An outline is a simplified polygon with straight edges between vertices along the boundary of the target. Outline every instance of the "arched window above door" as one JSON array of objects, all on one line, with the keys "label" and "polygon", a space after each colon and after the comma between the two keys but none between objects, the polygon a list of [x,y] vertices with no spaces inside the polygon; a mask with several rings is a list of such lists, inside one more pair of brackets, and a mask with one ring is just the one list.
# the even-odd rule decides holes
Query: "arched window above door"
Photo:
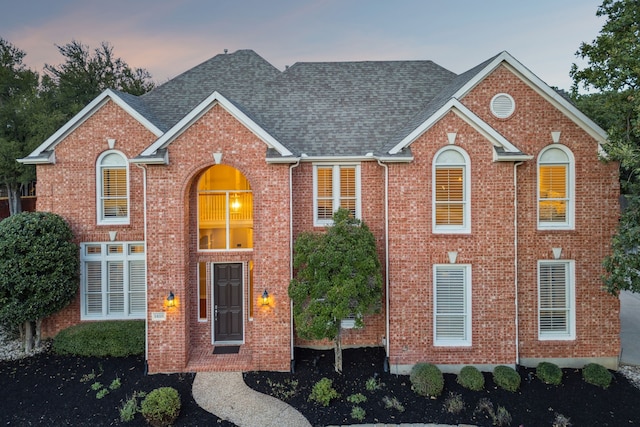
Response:
[{"label": "arched window above door", "polygon": [[203,173],[198,182],[198,250],[243,250],[253,248],[253,203],[252,192],[248,180],[238,169],[225,165],[214,165]]}]

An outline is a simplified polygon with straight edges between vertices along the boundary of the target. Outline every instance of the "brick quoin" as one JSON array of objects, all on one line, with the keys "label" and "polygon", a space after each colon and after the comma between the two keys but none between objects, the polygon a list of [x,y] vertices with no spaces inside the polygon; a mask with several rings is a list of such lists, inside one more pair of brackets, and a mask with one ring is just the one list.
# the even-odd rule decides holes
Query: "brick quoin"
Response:
[{"label": "brick quoin", "polygon": [[[619,216],[617,164],[599,162],[597,141],[548,101],[510,67],[500,66],[459,99],[462,104],[533,159],[514,168],[514,162],[495,162],[491,141],[473,125],[451,110],[411,143],[412,162],[387,162],[388,179],[385,183],[385,168],[374,160],[361,161],[362,218],[373,232],[389,293],[389,312],[382,300],[380,313],[365,317],[365,329],[343,331],[344,347],[387,345],[389,367],[399,373],[422,360],[445,366],[533,363],[548,358],[569,365],[575,360],[615,361],[620,351],[619,301],[601,290],[602,261],[607,255]],[[290,370],[291,357],[291,313],[287,290],[291,274],[291,246],[300,232],[325,230],[313,225],[313,163],[271,164],[266,161],[267,145],[219,104],[214,105],[169,144],[167,165],[129,166],[131,221],[126,225],[96,225],[96,160],[107,148],[107,138],[115,138],[116,148],[132,160],[158,138],[112,101],[108,102],[68,135],[55,149],[56,164],[37,165],[38,185],[37,210],[58,213],[70,223],[77,242],[109,242],[109,231],[117,231],[117,241],[145,241],[144,178],[146,173],[147,314],[148,368],[150,373],[219,370]],[[239,170],[248,179],[253,193],[254,247],[249,251],[198,251],[197,182],[204,172],[215,163],[213,153],[222,153],[221,163]],[[211,288],[208,278],[208,318],[198,319],[198,262],[210,265],[231,262],[244,264],[244,341],[239,355],[212,355]],[[455,145],[465,150],[470,157],[471,234],[437,234],[432,231],[432,170],[435,153],[449,144],[447,133],[456,133]],[[449,251],[458,252],[457,264],[471,264],[472,345],[468,347],[435,347],[433,340],[433,264],[449,264]],[[575,159],[575,231],[549,231],[537,229],[537,155],[552,143],[551,132],[561,132],[559,143],[570,149]],[[544,341],[538,340],[537,261],[553,259],[552,248],[562,247],[562,259],[575,260],[576,340]],[[44,321],[43,332],[46,337],[80,321],[79,295],[69,306]],[[515,99],[515,112],[505,120],[494,117],[488,106],[497,93],[507,93]],[[293,345],[328,348],[331,342],[294,339]],[[258,300],[266,288],[271,296],[270,307],[262,307]],[[176,295],[177,307],[165,307],[165,298],[170,291]],[[152,321],[152,313],[166,312],[166,321]],[[248,263],[253,262],[253,287],[249,287]],[[385,184],[388,188],[388,218],[385,218]],[[389,316],[389,332],[384,320]]]}]

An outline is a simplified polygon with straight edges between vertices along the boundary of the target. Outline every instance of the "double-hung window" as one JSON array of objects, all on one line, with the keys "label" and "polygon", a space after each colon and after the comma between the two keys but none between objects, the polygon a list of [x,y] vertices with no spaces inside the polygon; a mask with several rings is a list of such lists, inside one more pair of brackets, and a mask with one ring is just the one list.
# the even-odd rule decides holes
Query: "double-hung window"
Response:
[{"label": "double-hung window", "polygon": [[125,224],[129,223],[129,203],[128,170],[127,159],[122,153],[115,151],[107,151],[98,158],[96,170],[97,168],[97,202],[98,224]]},{"label": "double-hung window", "polygon": [[470,233],[470,180],[469,176],[470,162],[467,153],[458,147],[449,146],[440,150],[434,158],[432,183],[433,189],[433,231],[437,233]]},{"label": "double-hung window", "polygon": [[320,165],[314,165],[313,173],[314,193],[314,224],[317,226],[332,224],[333,213],[340,208],[348,209],[355,218],[360,218],[360,211],[361,207],[360,198],[360,166],[351,164],[331,165]]},{"label": "double-hung window", "polygon": [[434,311],[434,346],[471,346],[471,335],[471,265],[457,264],[434,265]]},{"label": "double-hung window", "polygon": [[574,223],[574,168],[573,155],[567,148],[560,145],[554,145],[542,151],[538,158],[538,229],[573,229]]},{"label": "double-hung window", "polygon": [[107,243],[97,242],[95,243],[81,243],[81,319],[85,320],[98,319],[144,319],[146,314],[146,274],[144,242],[111,242]]},{"label": "double-hung window", "polygon": [[540,340],[570,340],[575,339],[575,298],[574,269],[573,261],[561,260],[538,261],[538,328]]}]

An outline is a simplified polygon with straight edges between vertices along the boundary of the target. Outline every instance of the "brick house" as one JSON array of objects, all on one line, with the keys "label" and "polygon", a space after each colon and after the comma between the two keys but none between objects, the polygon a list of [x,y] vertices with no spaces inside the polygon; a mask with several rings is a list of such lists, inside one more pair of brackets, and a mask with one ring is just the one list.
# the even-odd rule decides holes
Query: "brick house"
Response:
[{"label": "brick house", "polygon": [[[601,290],[601,266],[618,219],[618,165],[599,161],[605,132],[505,51],[458,76],[430,61],[298,63],[281,72],[251,50],[218,55],[140,97],[107,90],[21,162],[38,165],[38,210],[56,212],[68,220],[80,245],[81,283],[77,298],[68,308],[46,320],[44,331],[49,335],[78,322],[109,319],[147,319],[147,364],[150,372],[222,370],[290,370],[294,346],[324,345],[295,338],[287,289],[292,273],[292,245],[298,233],[324,229],[336,208],[343,205],[367,223],[376,236],[385,279],[385,295],[381,313],[365,319],[365,329],[348,329],[343,336],[345,346],[384,346],[390,371],[405,373],[418,361],[430,361],[451,372],[469,363],[487,369],[499,364],[532,366],[545,359],[569,367],[595,361],[615,369],[620,351],[618,300]],[[239,347],[236,354],[215,354],[231,346]]]}]

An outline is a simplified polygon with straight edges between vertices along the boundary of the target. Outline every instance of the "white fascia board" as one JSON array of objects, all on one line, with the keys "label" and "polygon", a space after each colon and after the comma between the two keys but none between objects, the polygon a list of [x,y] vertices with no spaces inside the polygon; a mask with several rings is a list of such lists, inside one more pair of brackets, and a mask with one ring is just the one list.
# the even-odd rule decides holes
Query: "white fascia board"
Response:
[{"label": "white fascia board", "polygon": [[26,159],[39,156],[43,152],[53,148],[67,136],[103,106],[110,99],[124,110],[156,136],[162,135],[162,131],[159,129],[126,103],[116,94],[112,90],[107,89],[86,106],[70,120],[33,151]]},{"label": "white fascia board", "polygon": [[503,136],[481,119],[474,113],[465,106],[457,99],[452,98],[450,100],[401,141],[401,142],[389,151],[389,154],[396,154],[408,146],[436,123],[449,112],[452,111],[490,140],[493,145],[502,147],[508,152],[520,153],[520,151]]},{"label": "white fascia board", "polygon": [[281,156],[290,156],[293,154],[273,137],[245,114],[219,92],[215,91],[197,106],[150,146],[143,151],[139,156],[152,156],[159,149],[164,148],[169,144],[216,104],[220,105],[265,143],[270,148],[274,148]]},{"label": "white fascia board", "polygon": [[599,126],[580,111],[521,63],[506,51],[504,51],[499,55],[479,73],[456,92],[453,97],[460,99],[470,91],[481,81],[501,64],[505,63],[511,71],[520,76],[524,82],[559,109],[581,128],[601,144],[607,140],[607,133]]}]

